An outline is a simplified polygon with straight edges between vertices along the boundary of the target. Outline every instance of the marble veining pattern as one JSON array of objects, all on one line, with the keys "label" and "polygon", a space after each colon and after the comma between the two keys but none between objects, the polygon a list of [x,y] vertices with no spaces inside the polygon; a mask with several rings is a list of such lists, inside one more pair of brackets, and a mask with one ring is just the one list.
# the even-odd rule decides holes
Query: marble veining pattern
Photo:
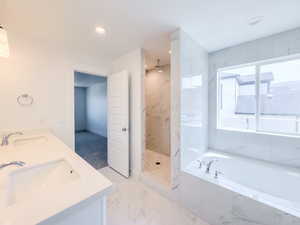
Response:
[{"label": "marble veining pattern", "polygon": [[300,219],[287,213],[242,195],[201,179],[182,173],[181,178],[179,191],[184,198],[181,199],[181,203],[187,207],[188,207],[201,218],[211,224],[218,225],[296,225],[300,224]]},{"label": "marble veining pattern", "polygon": [[222,225],[224,224],[235,225],[289,225],[287,224],[294,225],[299,224],[299,219],[295,217],[277,210],[272,210],[272,208],[267,206],[263,204],[257,204],[257,202],[252,200],[245,202],[245,197],[241,195],[237,194],[233,196],[233,202],[229,216],[221,217],[219,219]]},{"label": "marble veining pattern", "polygon": [[134,178],[126,179],[122,177],[112,170],[108,168],[100,169],[99,171],[113,182],[114,186],[114,191],[108,196],[107,203],[107,225],[209,225],[190,211],[174,202],[162,196]]},{"label": "marble veining pattern", "polygon": [[180,40],[179,42],[180,31],[176,31],[178,32],[173,33],[171,37],[171,52],[172,50],[171,59],[171,76],[170,80],[171,84],[171,121],[170,125],[171,129],[171,171],[171,183],[173,191],[178,191],[180,184],[180,163],[181,159],[180,138],[180,114],[181,106],[180,108],[181,99],[180,94],[181,90],[180,67]]},{"label": "marble veining pattern", "polygon": [[145,80],[145,94],[146,116],[146,148],[153,151],[166,155],[170,155],[170,65],[162,66],[163,73],[160,73],[155,70],[152,70],[146,73]]},{"label": "marble veining pattern", "polygon": [[[107,225],[203,225],[295,225],[299,225],[300,219],[236,193],[230,191],[210,183],[193,178],[187,180],[186,176],[181,176],[181,181],[186,184],[187,191],[179,190],[184,198],[179,202],[183,203],[179,205],[177,201],[170,200],[142,183],[137,179],[133,177],[126,179],[107,167],[99,171],[114,183],[114,192],[108,196],[107,203],[107,212],[108,216],[107,221]],[[178,195],[178,190],[170,190],[171,194]],[[193,205],[191,211],[181,205],[190,207],[189,203]],[[183,188],[182,184],[179,189]],[[198,189],[198,193],[194,192]]]},{"label": "marble veining pattern", "polygon": [[180,51],[179,55],[180,59],[180,80],[181,84],[180,95],[181,102],[180,103],[180,122],[181,144],[180,142],[181,150],[181,167],[184,167],[207,150],[207,137],[208,129],[207,131],[208,93],[207,86],[208,68],[208,53],[195,41],[182,31],[180,34]]}]

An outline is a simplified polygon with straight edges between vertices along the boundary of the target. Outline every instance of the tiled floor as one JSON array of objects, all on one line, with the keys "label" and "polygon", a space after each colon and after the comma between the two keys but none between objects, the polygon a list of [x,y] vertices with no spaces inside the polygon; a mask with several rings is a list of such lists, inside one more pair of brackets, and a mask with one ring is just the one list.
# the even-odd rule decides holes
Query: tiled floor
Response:
[{"label": "tiled floor", "polygon": [[[167,187],[170,187],[171,183],[170,164],[170,157],[153,151],[147,150],[146,150],[144,154],[144,168],[143,175],[152,179]],[[161,164],[157,165],[157,163],[158,162]]]},{"label": "tiled floor", "polygon": [[175,202],[169,200],[151,189],[150,188],[134,178],[126,179],[107,167],[98,171],[100,172],[114,183],[115,189],[108,197],[107,202],[107,225],[209,225],[204,222],[198,217],[193,214],[188,210],[182,207]]},{"label": "tiled floor", "polygon": [[99,169],[107,166],[107,139],[108,138],[88,132],[79,132],[75,133],[75,152],[79,155],[94,167],[95,169]]}]

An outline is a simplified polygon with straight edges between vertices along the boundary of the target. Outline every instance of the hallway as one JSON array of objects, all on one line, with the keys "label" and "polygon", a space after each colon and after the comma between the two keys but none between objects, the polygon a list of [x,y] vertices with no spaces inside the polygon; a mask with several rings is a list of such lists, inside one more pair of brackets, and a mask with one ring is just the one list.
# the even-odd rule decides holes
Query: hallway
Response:
[{"label": "hallway", "polygon": [[104,137],[90,132],[76,132],[75,135],[75,152],[79,155],[91,165],[96,169],[99,169],[107,166],[107,138]]}]

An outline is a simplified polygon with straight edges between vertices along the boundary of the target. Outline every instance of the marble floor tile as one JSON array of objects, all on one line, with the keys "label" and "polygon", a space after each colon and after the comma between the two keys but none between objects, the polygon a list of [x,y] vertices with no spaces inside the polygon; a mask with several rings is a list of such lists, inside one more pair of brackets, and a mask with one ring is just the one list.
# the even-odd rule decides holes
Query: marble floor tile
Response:
[{"label": "marble floor tile", "polygon": [[[170,157],[166,155],[160,154],[156,152],[148,150],[147,149],[144,153],[144,167],[143,176],[148,177],[153,180],[167,187],[170,187],[171,183],[171,178]],[[157,164],[158,161],[161,164]]]},{"label": "marble floor tile", "polygon": [[114,183],[114,191],[108,196],[107,203],[107,225],[208,225],[208,224],[188,210],[182,207],[176,203],[164,197],[136,179],[134,178],[126,179],[107,167],[100,170],[99,171]]}]

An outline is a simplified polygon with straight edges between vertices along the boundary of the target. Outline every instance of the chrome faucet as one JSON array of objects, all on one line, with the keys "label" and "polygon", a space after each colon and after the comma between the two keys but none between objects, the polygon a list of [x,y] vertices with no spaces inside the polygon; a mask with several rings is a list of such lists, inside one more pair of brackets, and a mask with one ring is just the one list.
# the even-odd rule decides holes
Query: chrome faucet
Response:
[{"label": "chrome faucet", "polygon": [[207,163],[206,172],[208,175],[210,172],[210,170],[213,163],[219,161],[217,160],[212,160]]},{"label": "chrome faucet", "polygon": [[196,161],[200,164],[198,164],[198,168],[201,169],[203,164],[202,160],[198,160]]},{"label": "chrome faucet", "polygon": [[6,135],[3,136],[1,146],[7,146],[9,143],[9,138],[14,135],[23,135],[23,133],[21,132],[13,132],[15,133],[10,133]]},{"label": "chrome faucet", "polygon": [[220,174],[223,175],[225,175],[223,173],[217,170],[215,172],[214,178],[217,179],[218,179]]},{"label": "chrome faucet", "polygon": [[21,167],[25,165],[26,163],[22,161],[13,161],[11,162],[0,164],[0,169],[2,169],[8,166],[14,165],[19,166]]}]

